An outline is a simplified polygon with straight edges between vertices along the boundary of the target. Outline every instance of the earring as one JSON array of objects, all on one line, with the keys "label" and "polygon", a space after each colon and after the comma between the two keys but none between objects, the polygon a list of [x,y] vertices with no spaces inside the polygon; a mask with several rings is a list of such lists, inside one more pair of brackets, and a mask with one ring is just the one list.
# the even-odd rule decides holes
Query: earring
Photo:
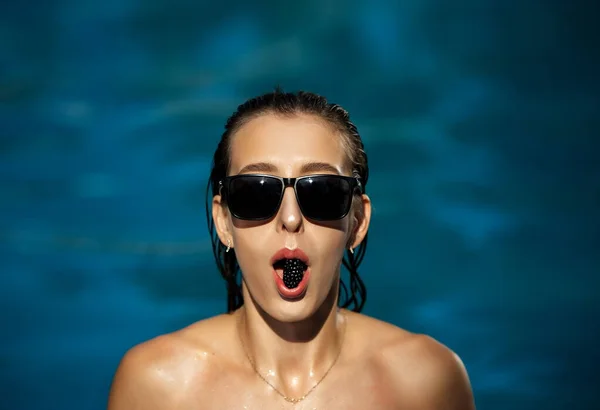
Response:
[{"label": "earring", "polygon": [[225,251],[226,253],[230,251],[231,247],[231,241],[229,238],[227,241],[227,247]]},{"label": "earring", "polygon": [[353,254],[354,254],[354,252],[353,248],[349,248],[350,253]]}]

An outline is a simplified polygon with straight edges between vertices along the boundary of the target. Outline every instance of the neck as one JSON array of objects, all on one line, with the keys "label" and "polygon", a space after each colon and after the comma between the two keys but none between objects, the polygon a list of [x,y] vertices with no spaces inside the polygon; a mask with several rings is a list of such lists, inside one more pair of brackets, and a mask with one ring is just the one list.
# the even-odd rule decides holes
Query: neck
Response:
[{"label": "neck", "polygon": [[300,397],[321,380],[336,361],[341,351],[345,329],[345,319],[337,307],[337,287],[333,287],[331,294],[313,316],[298,322],[281,322],[270,316],[257,305],[244,288],[244,296],[245,304],[237,313],[239,335],[248,359],[256,372],[284,395]]}]

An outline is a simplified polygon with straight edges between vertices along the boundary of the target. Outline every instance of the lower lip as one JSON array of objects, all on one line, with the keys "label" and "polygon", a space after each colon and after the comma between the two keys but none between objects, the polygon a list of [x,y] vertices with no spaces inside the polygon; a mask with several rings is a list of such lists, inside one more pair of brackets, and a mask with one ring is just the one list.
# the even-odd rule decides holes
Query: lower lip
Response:
[{"label": "lower lip", "polygon": [[310,267],[305,272],[303,278],[296,288],[292,289],[287,288],[284,283],[282,278],[277,274],[276,270],[273,270],[273,274],[276,284],[278,290],[281,296],[287,299],[295,299],[301,297],[305,293],[308,283],[310,276]]}]

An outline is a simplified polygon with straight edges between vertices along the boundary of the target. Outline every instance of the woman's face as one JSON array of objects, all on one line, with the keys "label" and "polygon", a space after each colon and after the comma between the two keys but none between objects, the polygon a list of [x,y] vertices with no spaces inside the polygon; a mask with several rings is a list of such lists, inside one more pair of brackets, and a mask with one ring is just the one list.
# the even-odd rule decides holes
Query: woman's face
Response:
[{"label": "woman's face", "polygon": [[[274,217],[265,221],[245,221],[233,217],[219,196],[214,197],[213,214],[220,239],[226,246],[230,242],[241,269],[245,286],[254,301],[269,315],[280,321],[291,322],[301,320],[314,314],[332,292],[337,292],[341,260],[346,249],[357,246],[365,236],[370,218],[370,202],[366,195],[355,199],[355,204],[347,216],[340,220],[323,222],[316,222],[305,218],[300,210],[293,188],[286,188],[279,210]],[[228,175],[249,174],[265,174],[291,178],[314,174],[328,174],[351,175],[351,165],[342,144],[341,136],[317,117],[302,115],[287,117],[265,114],[248,122],[233,135],[230,148],[231,161]],[[292,250],[300,249],[308,258],[309,275],[302,294],[290,297],[281,291],[281,283],[274,275],[282,276],[281,269],[273,269],[273,257],[279,251],[286,248]]]}]

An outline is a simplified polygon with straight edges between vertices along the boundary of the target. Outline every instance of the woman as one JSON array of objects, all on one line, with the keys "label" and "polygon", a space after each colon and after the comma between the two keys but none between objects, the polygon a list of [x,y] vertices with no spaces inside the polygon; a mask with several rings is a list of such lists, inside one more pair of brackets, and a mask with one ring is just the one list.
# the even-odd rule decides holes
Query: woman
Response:
[{"label": "woman", "polygon": [[[360,314],[367,292],[356,270],[364,255],[372,205],[365,191],[368,178],[368,163],[360,137],[345,110],[310,92],[284,93],[279,90],[244,102],[230,118],[214,156],[209,184],[213,212],[207,214],[217,265],[228,286],[228,313],[193,324],[182,330],[156,338],[132,348],[123,358],[113,381],[108,405],[109,410],[158,409],[267,409],[293,408],[312,409],[424,409],[465,410],[474,408],[470,384],[462,362],[452,351],[427,336],[417,335]],[[342,263],[350,270],[350,284],[344,286],[339,277]]]}]

